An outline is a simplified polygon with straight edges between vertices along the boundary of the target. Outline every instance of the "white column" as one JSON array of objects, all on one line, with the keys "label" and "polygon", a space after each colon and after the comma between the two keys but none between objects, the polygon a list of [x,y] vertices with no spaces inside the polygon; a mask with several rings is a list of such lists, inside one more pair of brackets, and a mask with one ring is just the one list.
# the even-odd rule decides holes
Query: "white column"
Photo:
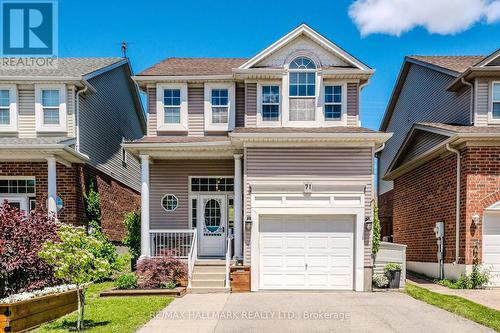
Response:
[{"label": "white column", "polygon": [[57,206],[56,202],[57,194],[57,187],[56,180],[57,182],[56,173],[56,157],[47,157],[48,175],[48,194],[47,207],[49,216],[53,216],[53,217],[57,218]]},{"label": "white column", "polygon": [[149,166],[150,160],[149,155],[140,155],[141,163],[141,258],[146,257],[150,255],[150,241],[149,226],[150,216],[149,212],[150,208],[149,199]]},{"label": "white column", "polygon": [[234,154],[234,160],[235,164],[234,165],[234,244],[235,250],[234,254],[237,259],[242,259],[242,251],[243,247],[242,238],[242,190],[242,154]]}]

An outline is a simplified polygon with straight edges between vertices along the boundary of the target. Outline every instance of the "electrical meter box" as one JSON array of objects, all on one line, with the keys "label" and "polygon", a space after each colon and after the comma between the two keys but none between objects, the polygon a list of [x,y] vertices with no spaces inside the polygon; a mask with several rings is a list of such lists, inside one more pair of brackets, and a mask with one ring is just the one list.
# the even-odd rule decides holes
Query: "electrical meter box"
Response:
[{"label": "electrical meter box", "polygon": [[435,235],[435,236],[437,239],[445,237],[444,236],[444,222],[436,222],[436,225],[434,229]]}]

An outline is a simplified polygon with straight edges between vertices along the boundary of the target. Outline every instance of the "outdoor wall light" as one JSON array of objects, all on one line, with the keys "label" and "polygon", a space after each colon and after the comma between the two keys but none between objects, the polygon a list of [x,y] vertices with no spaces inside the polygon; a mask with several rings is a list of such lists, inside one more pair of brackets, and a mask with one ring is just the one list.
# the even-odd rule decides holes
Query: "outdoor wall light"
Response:
[{"label": "outdoor wall light", "polygon": [[248,215],[245,220],[245,224],[247,225],[251,225],[252,224],[252,220],[250,215]]},{"label": "outdoor wall light", "polygon": [[481,222],[481,218],[479,214],[476,214],[472,216],[472,220],[475,226],[477,227],[479,226]]},{"label": "outdoor wall light", "polygon": [[373,226],[373,223],[370,218],[365,218],[365,227],[367,231],[371,231]]}]

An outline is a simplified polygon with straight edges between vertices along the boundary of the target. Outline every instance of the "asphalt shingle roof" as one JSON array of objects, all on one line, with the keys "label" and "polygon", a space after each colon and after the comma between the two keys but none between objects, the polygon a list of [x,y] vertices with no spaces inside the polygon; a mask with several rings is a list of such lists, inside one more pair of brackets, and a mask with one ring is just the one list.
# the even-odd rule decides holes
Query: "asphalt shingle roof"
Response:
[{"label": "asphalt shingle roof", "polygon": [[407,57],[410,58],[427,63],[443,68],[457,72],[461,73],[468,69],[469,67],[473,66],[485,58],[485,56],[426,56],[412,55]]},{"label": "asphalt shingle roof", "polygon": [[80,77],[116,63],[125,59],[123,58],[116,57],[114,58],[57,58],[57,65],[52,68],[43,68],[37,67],[19,66],[15,69],[7,68],[4,66],[0,66],[0,76],[36,76],[59,77]]},{"label": "asphalt shingle roof", "polygon": [[237,68],[247,61],[247,58],[168,58],[137,74],[140,76],[154,76],[159,75],[180,76],[203,75],[217,75],[232,74],[232,69]]},{"label": "asphalt shingle roof", "polygon": [[500,134],[500,127],[496,126],[482,126],[460,125],[453,124],[437,123],[423,123],[419,122],[418,125],[445,130],[456,133],[461,134],[465,133],[488,134]]},{"label": "asphalt shingle roof", "polygon": [[69,145],[74,143],[74,138],[70,137],[61,137],[45,137],[29,138],[7,137],[0,137],[0,145],[23,145],[30,144],[28,145],[47,144],[64,144]]},{"label": "asphalt shingle roof", "polygon": [[338,126],[334,127],[312,128],[279,127],[275,127],[263,128],[261,127],[257,128],[243,127],[237,128],[231,133],[333,133],[378,133],[378,132],[365,128],[361,127],[347,126]]}]

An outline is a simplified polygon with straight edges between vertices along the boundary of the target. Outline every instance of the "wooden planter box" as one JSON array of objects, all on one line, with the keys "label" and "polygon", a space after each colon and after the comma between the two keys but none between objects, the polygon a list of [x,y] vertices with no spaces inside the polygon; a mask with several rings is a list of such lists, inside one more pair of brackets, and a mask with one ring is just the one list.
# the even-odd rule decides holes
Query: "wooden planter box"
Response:
[{"label": "wooden planter box", "polygon": [[234,292],[250,292],[250,266],[232,266],[230,269],[231,291]]},{"label": "wooden planter box", "polygon": [[36,327],[46,322],[54,320],[64,315],[77,310],[78,305],[76,289],[62,293],[52,294],[31,299],[8,304],[0,304],[0,332],[22,332]]}]

